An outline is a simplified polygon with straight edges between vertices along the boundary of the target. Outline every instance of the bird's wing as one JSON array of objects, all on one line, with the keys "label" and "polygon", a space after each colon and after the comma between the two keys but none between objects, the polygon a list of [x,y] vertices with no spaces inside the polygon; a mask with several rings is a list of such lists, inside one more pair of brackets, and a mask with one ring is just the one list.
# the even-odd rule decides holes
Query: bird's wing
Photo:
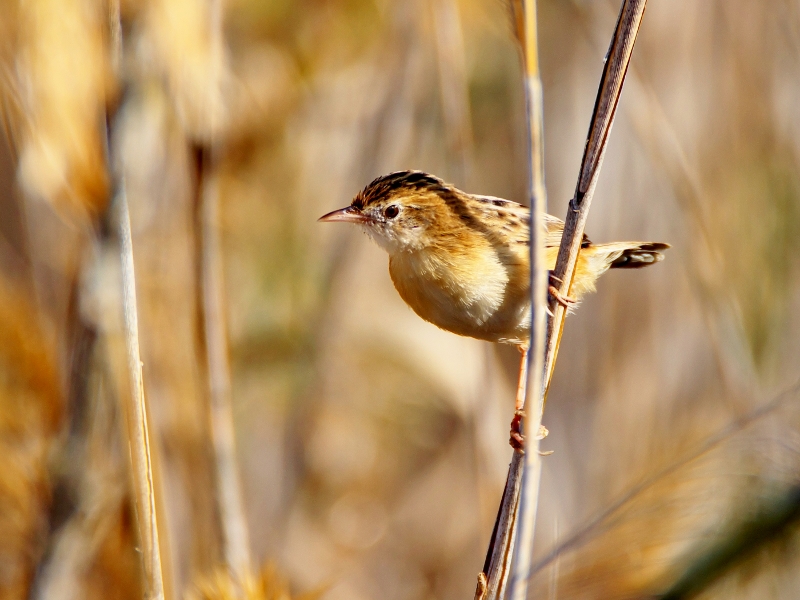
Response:
[{"label": "bird's wing", "polygon": [[[498,224],[496,228],[503,236],[508,238],[508,243],[512,245],[521,244],[527,244],[529,240],[529,227],[530,209],[518,203],[490,196],[473,196],[476,201],[476,210],[480,212],[485,222]],[[546,230],[545,247],[550,248],[559,246],[561,241],[565,222],[545,212],[544,221]],[[584,234],[581,247],[586,247],[591,243],[588,237]]]}]

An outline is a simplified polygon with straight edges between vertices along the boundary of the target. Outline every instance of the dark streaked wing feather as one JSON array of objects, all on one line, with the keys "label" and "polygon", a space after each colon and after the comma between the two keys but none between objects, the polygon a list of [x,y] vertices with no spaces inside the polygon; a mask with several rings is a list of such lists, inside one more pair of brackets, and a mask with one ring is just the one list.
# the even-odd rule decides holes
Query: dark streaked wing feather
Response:
[{"label": "dark streaked wing feather", "polygon": [[[529,227],[530,209],[518,203],[490,196],[473,195],[479,211],[483,213],[485,217],[502,219],[508,221],[508,225],[503,228],[504,232],[510,239],[510,244],[527,244],[529,240]],[[559,247],[564,229],[564,221],[545,213],[544,218],[546,230],[545,247]],[[582,243],[583,248],[592,243],[584,233]]]}]

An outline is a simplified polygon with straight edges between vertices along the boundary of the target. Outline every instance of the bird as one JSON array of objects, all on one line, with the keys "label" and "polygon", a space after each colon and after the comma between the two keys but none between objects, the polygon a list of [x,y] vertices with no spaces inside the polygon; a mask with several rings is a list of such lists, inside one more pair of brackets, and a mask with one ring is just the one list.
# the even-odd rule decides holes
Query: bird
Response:
[{"label": "bird", "polygon": [[[431,174],[415,170],[402,170],[378,177],[357,193],[349,206],[327,213],[317,220],[324,222],[344,222],[358,225],[389,254],[389,275],[399,295],[418,316],[442,329],[459,335],[516,346],[522,354],[521,366],[527,364],[531,321],[529,208],[515,202],[491,196],[469,194]],[[571,311],[587,293],[594,292],[597,279],[610,268],[642,268],[661,261],[669,244],[637,241],[594,244],[584,234],[568,298],[561,296],[553,285],[548,286],[550,293]],[[546,265],[552,276],[564,228],[564,221],[544,213]],[[516,404],[519,412],[524,401],[525,374],[522,366]]]}]

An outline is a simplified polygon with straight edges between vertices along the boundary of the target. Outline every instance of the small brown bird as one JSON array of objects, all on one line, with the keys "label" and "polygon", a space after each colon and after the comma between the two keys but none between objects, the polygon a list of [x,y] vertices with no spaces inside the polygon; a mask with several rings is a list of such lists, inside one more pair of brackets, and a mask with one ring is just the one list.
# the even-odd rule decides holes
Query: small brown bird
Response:
[{"label": "small brown bird", "polygon": [[[400,296],[421,318],[447,331],[484,340],[515,345],[525,354],[529,345],[531,316],[529,256],[529,208],[500,198],[467,194],[432,175],[418,171],[399,171],[377,178],[356,195],[350,206],[324,215],[318,220],[328,222],[339,221],[359,224],[389,255],[389,274]],[[595,245],[584,235],[571,289],[572,298],[557,298],[562,302],[573,303],[594,290],[597,278],[610,268],[638,268],[663,260],[662,250],[669,248],[669,244],[648,242],[620,242]],[[545,214],[545,245],[548,270],[554,269],[564,226],[561,219]],[[522,373],[517,406],[525,381]],[[551,285],[551,293],[558,294]]]}]

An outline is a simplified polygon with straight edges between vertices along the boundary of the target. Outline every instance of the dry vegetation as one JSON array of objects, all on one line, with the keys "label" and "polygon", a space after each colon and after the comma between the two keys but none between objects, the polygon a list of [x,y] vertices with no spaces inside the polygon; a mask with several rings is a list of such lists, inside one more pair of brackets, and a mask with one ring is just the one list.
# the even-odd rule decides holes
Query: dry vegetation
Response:
[{"label": "dry vegetation", "polygon": [[[145,389],[150,417],[168,597],[276,599],[312,592],[323,600],[465,598],[474,592],[510,453],[507,440],[517,353],[439,331],[410,313],[390,285],[383,253],[354,231],[317,225],[316,217],[343,204],[373,176],[399,168],[422,168],[470,190],[524,201],[528,163],[521,73],[506,5],[496,0],[272,0],[232,0],[224,5],[224,48],[214,45],[208,4],[189,0],[124,0],[122,79],[115,79],[108,29],[110,6],[91,0],[1,0],[0,95],[6,134],[0,141],[0,600],[141,598],[137,533],[120,405],[117,253],[106,208],[123,167],[133,231]],[[544,459],[531,598],[787,598],[799,589],[800,365],[800,263],[800,8],[793,2],[650,0],[587,227],[592,239],[664,239],[674,246],[664,263],[644,272],[609,274],[567,323],[544,420],[554,454]],[[228,578],[215,482],[201,296],[198,148],[214,147],[236,440],[254,572],[240,585]],[[563,215],[574,184],[600,69],[619,3],[544,0],[538,8],[545,110],[546,173],[551,214]],[[111,141],[116,170],[107,168],[105,115],[114,115]]]}]

